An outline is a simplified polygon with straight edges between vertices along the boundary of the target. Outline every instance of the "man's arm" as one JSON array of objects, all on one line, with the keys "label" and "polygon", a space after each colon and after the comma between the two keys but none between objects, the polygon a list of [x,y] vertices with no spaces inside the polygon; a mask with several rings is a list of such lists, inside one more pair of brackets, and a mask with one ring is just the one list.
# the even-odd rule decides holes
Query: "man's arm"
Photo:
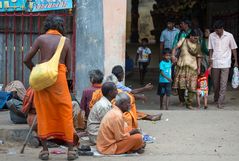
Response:
[{"label": "man's arm", "polygon": [[153,87],[154,86],[150,83],[149,83],[143,87],[135,89],[134,89],[130,92],[133,94],[143,93],[142,92],[151,90]]},{"label": "man's arm", "polygon": [[71,75],[72,63],[72,50],[70,40],[67,38],[66,40],[67,50],[68,48],[66,56],[65,61],[67,68],[67,78],[70,79],[71,79]]},{"label": "man's arm", "polygon": [[35,65],[33,64],[32,59],[36,54],[39,48],[39,44],[40,38],[38,37],[34,42],[32,46],[27,54],[24,59],[24,61],[23,61],[26,66],[31,70],[32,70],[32,69]]},{"label": "man's arm", "polygon": [[160,74],[170,82],[172,82],[172,79],[166,76],[162,70],[160,70]]},{"label": "man's arm", "polygon": [[213,53],[213,49],[209,49],[209,64],[211,68],[213,63],[212,57]]},{"label": "man's arm", "polygon": [[234,67],[238,67],[237,54],[237,50],[235,49],[233,49],[232,52],[235,60]]}]

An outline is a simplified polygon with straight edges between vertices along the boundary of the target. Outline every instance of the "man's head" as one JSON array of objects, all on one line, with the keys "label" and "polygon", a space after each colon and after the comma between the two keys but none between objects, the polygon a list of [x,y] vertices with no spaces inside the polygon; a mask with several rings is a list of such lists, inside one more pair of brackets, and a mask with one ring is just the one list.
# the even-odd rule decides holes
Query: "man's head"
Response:
[{"label": "man's head", "polygon": [[143,38],[141,41],[142,46],[145,47],[147,46],[148,42],[149,42],[147,38]]},{"label": "man's head", "polygon": [[166,47],[163,51],[163,55],[164,59],[168,61],[169,60],[171,59],[171,49],[167,48]]},{"label": "man's head", "polygon": [[46,32],[51,29],[54,30],[55,30],[59,31],[63,36],[64,32],[64,20],[60,17],[55,15],[51,15],[47,17],[44,22],[44,31]]},{"label": "man's head", "polygon": [[215,31],[218,36],[222,36],[223,35],[224,25],[224,21],[222,20],[217,20],[217,22],[216,20],[213,26],[213,27]]},{"label": "man's head", "polygon": [[167,28],[170,30],[172,30],[174,27],[175,22],[174,19],[171,18],[167,20]]},{"label": "man's head", "polygon": [[189,21],[190,20],[184,19],[180,21],[180,27],[183,31],[187,31],[191,26],[191,22]]},{"label": "man's head", "polygon": [[93,84],[101,84],[103,80],[104,76],[104,75],[101,71],[97,69],[98,70],[91,70],[89,73],[90,82]]},{"label": "man's head", "polygon": [[118,82],[118,81],[117,77],[113,74],[112,74],[108,76],[107,76],[104,81],[105,82],[111,82],[115,84],[116,86]]},{"label": "man's head", "polygon": [[103,96],[104,96],[111,101],[113,99],[114,99],[118,92],[115,84],[111,82],[107,82],[103,84],[101,88]]},{"label": "man's head", "polygon": [[124,92],[120,92],[122,93],[117,94],[115,100],[115,104],[119,109],[120,107],[120,109],[123,113],[129,111],[130,107],[130,97]]},{"label": "man's head", "polygon": [[116,66],[114,66],[112,70],[112,74],[114,74],[117,78],[119,82],[123,81],[124,75],[124,71],[122,66],[118,65]]}]

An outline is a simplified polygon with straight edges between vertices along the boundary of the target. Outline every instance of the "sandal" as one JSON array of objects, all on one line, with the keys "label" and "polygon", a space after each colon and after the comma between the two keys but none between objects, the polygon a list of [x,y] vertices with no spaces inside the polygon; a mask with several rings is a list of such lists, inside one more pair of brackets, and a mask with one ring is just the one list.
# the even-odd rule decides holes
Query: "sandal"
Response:
[{"label": "sandal", "polygon": [[74,151],[68,151],[67,156],[67,160],[74,160],[78,158],[78,156],[77,152],[73,150]]},{"label": "sandal", "polygon": [[39,159],[44,160],[48,160],[49,158],[49,151],[46,151],[42,150],[39,154]]}]

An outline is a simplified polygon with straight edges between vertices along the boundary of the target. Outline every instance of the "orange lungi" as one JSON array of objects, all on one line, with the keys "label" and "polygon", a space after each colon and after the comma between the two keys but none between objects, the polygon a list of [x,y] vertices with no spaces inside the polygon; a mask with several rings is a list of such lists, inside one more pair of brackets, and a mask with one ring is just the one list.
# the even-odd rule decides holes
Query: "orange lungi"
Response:
[{"label": "orange lungi", "polygon": [[144,146],[144,141],[143,143],[142,135],[140,134],[137,134],[129,136],[128,137],[123,140],[122,140],[117,143],[116,142],[117,148],[117,149],[115,153],[115,154],[119,154],[130,153],[136,150],[138,150]]},{"label": "orange lungi", "polygon": [[34,92],[34,103],[36,108],[38,123],[38,135],[40,139],[48,139],[53,138],[62,140],[68,143],[73,143],[73,134],[74,130],[73,127],[72,104],[71,98],[68,87],[66,77],[66,73],[67,69],[64,64],[59,64],[58,73],[58,78],[55,84],[43,90]]}]

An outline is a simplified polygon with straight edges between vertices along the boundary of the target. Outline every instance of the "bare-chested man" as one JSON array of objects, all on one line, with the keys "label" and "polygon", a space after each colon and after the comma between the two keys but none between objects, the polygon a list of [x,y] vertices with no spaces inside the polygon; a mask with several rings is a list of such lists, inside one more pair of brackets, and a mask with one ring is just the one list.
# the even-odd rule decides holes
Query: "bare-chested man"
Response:
[{"label": "bare-chested man", "polygon": [[[73,149],[73,132],[72,105],[69,90],[67,85],[66,72],[71,73],[71,49],[70,40],[66,38],[59,62],[58,73],[58,78],[55,84],[43,90],[34,92],[34,101],[36,108],[38,120],[38,135],[42,142],[43,148],[38,157],[43,160],[49,160],[49,153],[48,149],[46,145],[46,140],[51,138],[58,139],[65,141],[69,145],[67,156],[67,160],[73,160],[77,158],[77,154]],[[24,62],[31,71],[35,64],[32,62],[32,58],[40,51],[40,63],[45,62],[52,58],[55,52],[61,37],[64,32],[64,22],[62,18],[57,16],[48,16],[44,22],[44,26],[45,34],[41,35],[37,37],[32,47],[26,56]]]}]

